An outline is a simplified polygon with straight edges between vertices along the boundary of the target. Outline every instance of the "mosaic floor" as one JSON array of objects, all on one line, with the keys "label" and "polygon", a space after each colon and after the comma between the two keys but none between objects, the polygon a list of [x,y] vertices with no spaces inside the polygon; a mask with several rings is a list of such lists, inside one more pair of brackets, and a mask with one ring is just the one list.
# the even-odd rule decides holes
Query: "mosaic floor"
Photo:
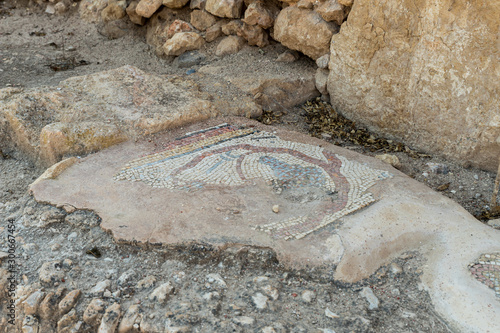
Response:
[{"label": "mosaic floor", "polygon": [[175,190],[195,191],[218,186],[248,186],[248,180],[259,178],[264,180],[271,186],[287,190],[302,188],[318,188],[324,191],[328,199],[325,208],[311,216],[299,216],[280,222],[257,226],[255,229],[266,232],[276,239],[299,239],[332,223],[342,217],[374,202],[374,196],[366,191],[378,181],[391,177],[389,173],[373,169],[313,145],[283,140],[273,134],[249,128],[242,128],[224,124],[188,134],[169,144],[166,150],[131,161],[115,176],[115,180],[141,181],[155,188],[164,188]]},{"label": "mosaic floor", "polygon": [[469,268],[473,276],[478,280],[489,287],[495,290],[496,296],[500,298],[500,254],[482,254],[475,263],[470,265]]}]

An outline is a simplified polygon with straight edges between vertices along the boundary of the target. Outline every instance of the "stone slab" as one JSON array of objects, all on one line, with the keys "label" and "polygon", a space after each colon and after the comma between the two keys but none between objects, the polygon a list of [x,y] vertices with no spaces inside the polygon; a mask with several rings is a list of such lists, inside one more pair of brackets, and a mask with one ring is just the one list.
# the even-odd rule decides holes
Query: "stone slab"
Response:
[{"label": "stone slab", "polygon": [[[38,201],[93,210],[103,219],[101,225],[120,241],[175,245],[195,242],[223,246],[246,244],[274,249],[282,263],[297,268],[324,265],[337,265],[334,278],[348,282],[355,282],[367,277],[396,257],[407,251],[419,251],[428,260],[423,268],[422,284],[429,292],[436,309],[454,330],[468,332],[500,332],[500,299],[495,293],[496,259],[489,263],[484,262],[484,255],[500,254],[500,232],[481,224],[456,203],[408,177],[381,161],[346,150],[298,133],[289,132],[240,118],[221,118],[178,129],[137,142],[127,142],[82,159],[54,179],[41,180],[32,186],[31,190]],[[479,276],[493,276],[492,284]],[[232,125],[213,128],[223,122]],[[277,204],[280,208],[276,214],[273,209]]]}]

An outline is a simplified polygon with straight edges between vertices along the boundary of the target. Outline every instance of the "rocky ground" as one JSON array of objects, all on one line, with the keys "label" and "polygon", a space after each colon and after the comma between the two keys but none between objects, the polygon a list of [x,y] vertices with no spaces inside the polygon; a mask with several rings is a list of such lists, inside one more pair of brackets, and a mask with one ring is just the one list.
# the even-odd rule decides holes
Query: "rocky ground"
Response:
[{"label": "rocky ground", "polygon": [[[407,253],[388,266],[382,268],[371,278],[354,285],[341,284],[331,279],[333,266],[307,271],[291,271],[279,264],[271,250],[242,247],[218,251],[199,244],[177,248],[145,248],[130,244],[117,244],[99,226],[99,217],[85,211],[66,212],[33,200],[26,192],[29,185],[43,171],[21,156],[0,154],[0,251],[7,253],[10,233],[15,236],[18,275],[17,310],[25,314],[17,318],[17,326],[8,325],[8,295],[2,294],[0,331],[10,332],[95,331],[100,324],[104,332],[110,332],[121,316],[119,331],[172,332],[444,332],[451,331],[434,311],[428,295],[419,285],[420,269],[424,263],[417,253]],[[140,30],[113,41],[99,34],[98,27],[82,22],[71,11],[65,16],[54,17],[29,9],[11,8],[8,1],[0,2],[0,87],[54,85],[68,77],[91,73],[130,64],[147,71],[163,74],[181,74],[198,67],[178,68],[168,59],[158,58],[145,42]],[[404,152],[392,152],[401,162],[400,170],[455,200],[476,216],[488,210],[495,174],[464,167],[436,157],[412,157]],[[261,49],[248,47],[224,61],[228,71],[238,72],[239,64],[252,60],[273,62],[283,50],[278,44]],[[298,107],[280,111],[283,115],[272,115],[268,122],[304,133],[309,130],[303,108]],[[344,140],[337,140],[325,132],[324,139],[334,141],[350,149],[370,155],[384,153]],[[211,48],[201,50],[207,55],[205,63],[221,61]],[[1,268],[8,269],[8,261],[0,252]],[[7,273],[3,271],[0,280],[2,287],[7,286]],[[304,58],[294,64],[308,66],[312,63]]]}]

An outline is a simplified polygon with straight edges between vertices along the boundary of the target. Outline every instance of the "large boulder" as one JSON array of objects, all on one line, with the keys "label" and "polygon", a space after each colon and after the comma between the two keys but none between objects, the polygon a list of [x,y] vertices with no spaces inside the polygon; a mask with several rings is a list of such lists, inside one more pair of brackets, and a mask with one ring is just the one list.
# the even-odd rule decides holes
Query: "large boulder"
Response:
[{"label": "large boulder", "polygon": [[449,158],[489,170],[497,170],[500,147],[500,73],[498,34],[500,25],[500,1],[428,1],[417,4],[409,0],[356,0],[347,20],[342,26],[341,31],[332,38],[328,88],[334,107],[348,117],[379,133],[397,138],[416,148],[443,155]]},{"label": "large boulder", "polygon": [[312,10],[298,8],[293,5],[282,10],[275,21],[274,30],[274,39],[291,49],[299,51],[314,59],[318,58],[329,52],[331,38],[337,31],[337,25],[326,21],[316,12]]}]

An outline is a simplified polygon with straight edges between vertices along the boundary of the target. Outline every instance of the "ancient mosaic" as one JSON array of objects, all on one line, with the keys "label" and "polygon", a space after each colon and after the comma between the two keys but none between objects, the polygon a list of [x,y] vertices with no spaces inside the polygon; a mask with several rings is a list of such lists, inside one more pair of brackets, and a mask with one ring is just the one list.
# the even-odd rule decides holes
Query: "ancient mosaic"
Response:
[{"label": "ancient mosaic", "polygon": [[469,265],[469,269],[472,274],[475,278],[495,291],[497,297],[500,297],[500,254],[483,254],[477,259],[475,263]]},{"label": "ancient mosaic", "polygon": [[347,159],[317,146],[283,140],[273,134],[249,128],[243,128],[224,124],[189,134],[170,143],[166,150],[131,161],[115,176],[115,180],[141,181],[155,188],[177,189],[193,191],[216,186],[248,186],[248,180],[262,178],[271,185],[286,189],[309,187],[319,188],[331,197],[328,203],[322,211],[315,212],[314,216],[299,216],[280,222],[257,226],[255,229],[266,232],[276,239],[299,239],[319,229],[328,225],[342,217],[374,202],[374,197],[368,190],[376,181],[390,177],[390,173],[372,169],[362,164]]}]

